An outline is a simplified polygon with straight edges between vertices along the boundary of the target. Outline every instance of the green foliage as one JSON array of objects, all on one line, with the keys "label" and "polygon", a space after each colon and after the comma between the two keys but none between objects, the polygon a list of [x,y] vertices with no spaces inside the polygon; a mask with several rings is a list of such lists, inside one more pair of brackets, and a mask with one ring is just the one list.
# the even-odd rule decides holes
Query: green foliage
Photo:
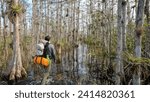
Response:
[{"label": "green foliage", "polygon": [[131,63],[136,64],[134,65],[142,64],[142,65],[146,64],[150,64],[150,59],[149,58],[145,58],[141,57],[141,58],[134,57],[134,55],[130,53],[126,52],[124,54],[124,58],[125,58]]},{"label": "green foliage", "polygon": [[18,15],[21,21],[23,19],[22,15],[26,10],[25,5],[24,4],[20,2],[17,4],[16,5],[13,1],[9,3],[7,4],[9,4],[7,10],[8,8],[7,12],[8,10],[8,18],[10,21],[10,22],[14,23],[14,18]]},{"label": "green foliage", "polygon": [[88,35],[87,37],[83,39],[83,42],[89,46],[95,46],[100,44],[100,40],[95,36],[91,35]]},{"label": "green foliage", "polygon": [[6,64],[7,64],[10,57],[12,53],[12,49],[10,48],[10,44],[12,41],[11,37],[7,36],[9,37],[6,37],[6,45],[8,49],[6,50],[8,50],[8,54],[6,59],[7,61],[6,63],[4,59],[5,59],[5,58],[4,54],[5,56],[4,51],[4,40],[5,39],[1,38],[0,43],[0,57],[1,55],[0,60],[0,69],[2,69],[6,68]]},{"label": "green foliage", "polygon": [[134,36],[127,34],[126,39],[127,50],[131,53],[133,53],[134,49]]},{"label": "green foliage", "polygon": [[17,14],[22,13],[23,9],[21,4],[15,5],[16,4],[12,4],[11,8],[12,12],[17,13]]},{"label": "green foliage", "polygon": [[127,32],[130,34],[128,35],[133,35],[134,32],[135,34],[135,23],[131,21],[132,22],[128,22],[127,29],[131,32]]}]

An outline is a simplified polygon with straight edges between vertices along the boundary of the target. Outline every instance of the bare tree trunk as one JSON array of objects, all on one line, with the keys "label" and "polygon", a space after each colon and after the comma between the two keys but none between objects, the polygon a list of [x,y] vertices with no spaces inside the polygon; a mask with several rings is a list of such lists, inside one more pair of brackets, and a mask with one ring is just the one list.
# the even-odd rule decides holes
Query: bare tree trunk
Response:
[{"label": "bare tree trunk", "polygon": [[127,7],[127,26],[128,24],[127,29],[127,34],[128,34],[132,31],[130,29],[132,28],[129,28],[129,26],[132,20],[131,19],[131,11],[130,0],[128,0],[126,1]]},{"label": "bare tree trunk", "polygon": [[73,46],[72,57],[72,61],[73,65],[72,63],[73,67],[72,65],[73,69],[74,77],[76,76],[76,70],[75,67],[76,69],[75,64],[75,54],[76,52],[74,47],[75,43],[75,38],[76,34],[75,29],[76,31],[75,24],[75,20],[76,16],[75,18],[76,12],[75,14],[76,5],[76,1],[73,1],[72,6],[73,7],[72,14],[73,12],[72,17],[72,23],[73,21],[72,26],[72,42]]},{"label": "bare tree trunk", "polygon": [[[2,35],[2,30],[1,19],[0,20],[0,38]],[[0,12],[0,19],[2,16],[2,9]],[[2,7],[2,1],[0,1],[1,9]]]},{"label": "bare tree trunk", "polygon": [[[137,58],[141,58],[141,46],[142,48],[141,44],[142,38],[141,37],[143,29],[143,25],[144,11],[145,0],[139,0],[138,2],[138,6],[136,14],[136,25],[135,40],[135,55]],[[140,72],[141,68],[140,67],[142,66],[138,65],[133,74],[133,85],[140,85],[140,78],[141,70]]]},{"label": "bare tree trunk", "polygon": [[[19,18],[17,13],[16,13],[12,16],[14,16],[14,29],[13,44],[13,60],[11,64],[11,70],[9,80],[14,80],[20,78],[24,76],[26,76],[26,72],[22,65],[21,54],[20,48],[20,44],[19,29]],[[18,0],[13,0],[15,6],[16,5],[17,7],[18,3]]]},{"label": "bare tree trunk", "polygon": [[117,39],[118,43],[117,44],[117,65],[115,69],[116,79],[115,80],[115,84],[119,85],[120,83],[121,85],[120,73],[121,75],[122,67],[123,67],[122,64],[122,25],[121,20],[122,22],[121,18],[122,20],[122,9],[119,8],[122,8],[122,0],[118,0],[118,6],[117,11],[118,9],[117,14],[118,14],[117,23],[117,37],[118,35]]},{"label": "bare tree trunk", "polygon": [[80,26],[79,25],[80,21],[79,23],[80,17],[80,11],[79,13],[80,9],[80,0],[78,2],[78,7],[77,11],[78,9],[77,17],[76,30],[76,42],[78,45],[77,44],[78,47],[76,49],[76,63],[77,75],[79,78],[79,53],[78,46],[79,48],[79,43],[82,43],[78,41],[79,33],[79,28]]},{"label": "bare tree trunk", "polygon": [[145,57],[150,58],[150,6],[149,8],[150,4],[150,0],[146,0],[145,7],[146,20],[147,24],[146,29],[146,36],[145,49],[145,53],[146,51]]},{"label": "bare tree trunk", "polygon": [[123,52],[124,51],[127,49],[126,42],[126,10],[127,12],[126,7],[126,0],[123,0],[122,3],[122,34],[123,46],[122,44],[123,48]]},{"label": "bare tree trunk", "polygon": [[4,1],[5,0],[2,0],[1,4],[2,3],[1,7],[2,9],[3,25],[4,25],[3,32],[4,43],[4,47],[3,51],[5,59],[4,58],[5,64],[5,69],[6,67],[6,63],[8,54],[7,41],[6,36],[7,38],[7,27],[8,27],[6,23],[7,23],[6,18],[7,15],[6,14],[5,9],[7,5]]},{"label": "bare tree trunk", "polygon": [[13,23],[9,22],[9,28],[10,26],[9,31],[10,35],[12,35],[12,31],[13,33],[12,28],[12,24]]},{"label": "bare tree trunk", "polygon": [[[35,25],[36,21],[35,23],[36,15],[36,4],[35,0],[32,0],[32,33],[35,33]],[[34,19],[33,20],[33,18],[34,18]]]},{"label": "bare tree trunk", "polygon": [[[36,44],[37,44],[39,40],[40,28],[40,21],[39,23],[40,19],[40,17],[43,15],[40,15],[40,8],[38,8],[38,5],[40,1],[33,0],[34,5],[35,7],[34,8],[34,12],[35,16],[34,17],[36,18],[33,18],[35,23],[33,24],[35,24],[34,31],[34,35],[36,39]],[[41,7],[41,6],[40,5],[40,7]]]},{"label": "bare tree trunk", "polygon": [[[43,27],[44,26],[44,15],[43,14],[44,14],[43,7],[44,6],[44,1],[43,0],[40,0],[39,5],[41,6],[39,7],[39,15],[38,16],[39,16],[39,22],[38,23],[39,23],[39,31],[37,36],[37,43],[42,36],[44,32],[43,31],[44,30],[44,27]],[[40,15],[40,16],[39,16]]]},{"label": "bare tree trunk", "polygon": [[50,22],[50,13],[51,5],[50,4],[51,0],[47,0],[47,11],[46,24],[46,34],[50,34],[51,29],[50,25],[51,27]]}]

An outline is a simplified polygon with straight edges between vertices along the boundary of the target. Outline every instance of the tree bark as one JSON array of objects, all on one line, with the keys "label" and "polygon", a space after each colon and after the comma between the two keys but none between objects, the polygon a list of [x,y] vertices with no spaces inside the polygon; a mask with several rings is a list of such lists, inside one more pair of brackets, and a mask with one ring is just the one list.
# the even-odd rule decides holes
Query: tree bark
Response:
[{"label": "tree bark", "polygon": [[120,84],[121,84],[120,74],[123,68],[122,63],[122,21],[121,23],[122,19],[122,9],[119,8],[122,8],[122,0],[118,0],[118,6],[117,11],[118,9],[117,14],[118,14],[117,23],[117,42],[118,40],[117,47],[117,64],[115,70],[116,77],[115,82],[115,84],[119,85]]},{"label": "tree bark", "polygon": [[[138,2],[138,6],[136,14],[136,23],[135,21],[136,25],[135,31],[136,29],[135,36],[135,57],[140,58],[141,58],[141,49],[142,45],[141,44],[142,38],[141,37],[143,29],[143,25],[144,11],[145,0],[139,0]],[[140,85],[141,81],[140,83],[140,78],[141,70],[140,72],[141,67],[140,69],[141,66],[139,66],[141,65],[137,66],[137,68],[135,68],[133,75],[133,85]]]},{"label": "tree bark", "polygon": [[146,26],[146,36],[145,49],[145,53],[146,51],[145,57],[150,58],[150,9],[149,4],[150,6],[150,0],[146,0],[145,7],[146,23],[147,23]]},{"label": "tree bark", "polygon": [[126,12],[127,14],[126,10],[127,12],[126,7],[126,0],[123,0],[122,3],[122,34],[123,46],[122,44],[123,48],[123,52],[124,51],[127,49],[126,42]]},{"label": "tree bark", "polygon": [[[14,23],[13,21],[14,26],[14,30],[13,43],[13,60],[11,64],[11,70],[10,74],[9,79],[10,80],[20,79],[21,77],[26,76],[26,72],[22,65],[21,54],[20,47],[20,43],[19,28],[19,17],[17,13],[15,13],[14,16]],[[18,5],[18,0],[13,0],[14,4],[14,5]]]}]

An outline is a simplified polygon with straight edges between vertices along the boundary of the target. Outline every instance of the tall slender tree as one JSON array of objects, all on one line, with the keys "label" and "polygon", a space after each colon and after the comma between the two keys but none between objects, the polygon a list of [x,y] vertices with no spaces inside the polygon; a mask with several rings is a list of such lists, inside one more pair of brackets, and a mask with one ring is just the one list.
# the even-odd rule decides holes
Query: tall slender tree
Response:
[{"label": "tall slender tree", "polygon": [[115,70],[116,77],[115,84],[117,84],[117,85],[121,83],[120,77],[120,73],[123,68],[122,63],[122,21],[121,23],[122,19],[122,9],[119,8],[122,8],[122,0],[118,0],[118,6],[117,11],[118,9],[117,14],[118,14],[117,23],[117,41],[118,39],[117,48],[117,64]]},{"label": "tall slender tree", "polygon": [[[143,29],[143,25],[144,11],[145,0],[138,0],[138,6],[136,14],[136,22],[135,20],[136,25],[135,32],[136,30],[135,35],[135,57],[140,58],[141,58],[141,49],[142,45],[141,45]],[[140,85],[141,81],[140,80],[141,68],[140,67],[142,66],[139,65],[135,67],[138,67],[136,68],[135,69],[133,75],[133,84],[136,85]]]},{"label": "tall slender tree", "polygon": [[10,8],[9,8],[10,10],[9,17],[12,22],[14,26],[13,31],[14,31],[13,36],[13,55],[12,60],[10,64],[11,64],[10,69],[11,67],[10,73],[9,80],[13,80],[18,79],[24,76],[26,76],[26,72],[24,68],[23,68],[21,56],[20,46],[20,42],[19,27],[19,22],[21,14],[22,13],[24,12],[22,5],[19,2],[19,0],[10,0],[12,1],[8,3],[11,3],[9,4]]},{"label": "tall slender tree", "polygon": [[127,4],[126,0],[123,0],[122,3],[122,34],[123,46],[123,50],[124,52],[127,48],[126,43],[126,16],[127,12],[126,12],[127,10],[126,6]]},{"label": "tall slender tree", "polygon": [[150,58],[150,0],[146,0],[145,4],[145,8],[146,22],[146,37],[145,41],[146,39],[145,48],[145,53],[146,51],[145,57],[146,57]]},{"label": "tall slender tree", "polygon": [[[5,11],[6,9],[7,4],[5,4],[7,3],[3,0],[0,2],[2,3],[1,8],[2,12],[3,24],[4,25],[3,32],[4,43],[4,47],[3,54],[4,52],[5,62],[6,62],[8,54],[7,43],[6,45],[7,41],[6,39],[7,33],[7,27],[8,29],[7,20],[7,15]],[[6,68],[6,65],[5,66]]]}]

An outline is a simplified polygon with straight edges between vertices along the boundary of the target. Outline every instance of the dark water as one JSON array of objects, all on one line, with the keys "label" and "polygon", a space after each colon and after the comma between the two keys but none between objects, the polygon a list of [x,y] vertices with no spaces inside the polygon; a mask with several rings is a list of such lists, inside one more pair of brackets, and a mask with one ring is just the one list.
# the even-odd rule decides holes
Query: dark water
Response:
[{"label": "dark water", "polygon": [[[88,50],[87,45],[83,44],[79,44],[77,48],[74,49],[74,57],[73,55],[72,57],[73,53],[71,52],[69,52],[63,55],[62,58],[62,63],[56,64],[53,63],[52,66],[51,70],[50,75],[47,80],[47,85],[76,85],[85,84],[83,85],[89,84],[93,84],[93,83],[95,80],[91,78],[90,74],[89,73],[89,67],[87,66],[88,58]],[[28,77],[26,79],[22,80],[20,80],[16,83],[14,84],[27,85],[39,85],[41,82],[42,78],[42,74],[44,71],[42,67],[40,66],[31,66],[28,71]],[[1,84],[7,84],[4,80]],[[32,67],[36,67],[36,70],[35,72],[34,68]],[[38,75],[41,74],[41,76]],[[90,81],[91,79],[91,83]]]}]

